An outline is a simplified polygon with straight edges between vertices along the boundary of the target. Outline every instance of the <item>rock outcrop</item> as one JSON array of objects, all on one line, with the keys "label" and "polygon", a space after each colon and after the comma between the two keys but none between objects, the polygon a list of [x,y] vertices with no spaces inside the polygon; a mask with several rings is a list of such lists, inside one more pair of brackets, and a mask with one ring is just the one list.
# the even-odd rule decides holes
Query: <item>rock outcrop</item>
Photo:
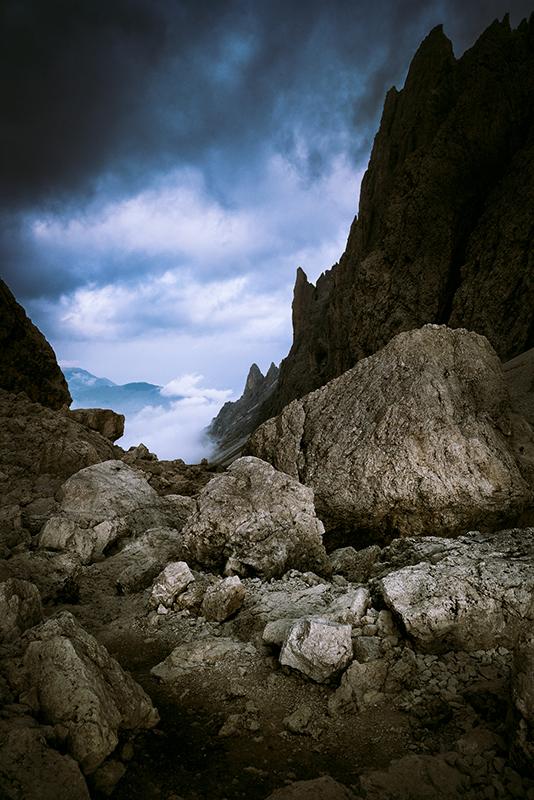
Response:
[{"label": "rock outcrop", "polygon": [[[250,439],[248,452],[271,463],[314,490],[317,512],[328,531],[355,532],[356,539],[383,539],[389,536],[423,534],[451,535],[483,525],[487,527],[511,520],[532,502],[532,469],[534,465],[534,434],[524,420],[512,414],[499,360],[484,336],[432,325],[396,336],[382,351],[358,363],[355,367],[317,391],[289,404],[279,416],[263,424]],[[515,437],[520,435],[521,446],[514,450]]]},{"label": "rock outcrop", "polygon": [[298,269],[293,302],[293,344],[287,357],[282,361],[277,387],[271,397],[256,411],[256,426],[278,412],[289,402],[321,386],[384,346],[397,333],[431,323],[462,327],[486,335],[502,360],[511,359],[534,345],[534,270],[531,225],[534,208],[534,161],[532,97],[534,92],[534,18],[512,31],[507,17],[491,25],[474,45],[457,60],[441,27],[435,28],[422,43],[411,64],[403,90],[391,89],[386,96],[382,118],[361,188],[359,212],[352,225],[345,251],[338,262],[312,285],[302,270]]},{"label": "rock outcrop", "polygon": [[323,526],[315,514],[312,491],[284,473],[257,458],[247,457],[235,461],[225,474],[213,478],[198,496],[196,509],[183,528],[183,541],[185,552],[190,554],[191,560],[206,568],[241,575],[251,573],[268,577],[282,574],[290,567],[328,572],[330,568],[322,542]]},{"label": "rock outcrop", "polygon": [[420,650],[441,651],[453,649],[468,651],[497,646],[512,648],[522,632],[531,628],[534,621],[534,529],[522,529],[483,535],[474,533],[452,540],[430,537],[423,540],[411,539],[395,543],[390,556],[386,550],[382,558],[398,558],[407,565],[389,573],[378,581],[378,589],[384,602]]},{"label": "rock outcrop", "polygon": [[69,416],[77,422],[99,433],[105,438],[114,442],[123,435],[125,418],[123,414],[119,414],[110,409],[94,408],[82,408],[69,411]]},{"label": "rock outcrop", "polygon": [[503,365],[505,378],[508,386],[513,409],[524,417],[534,430],[534,348],[531,349],[511,360],[507,362]]},{"label": "rock outcrop", "polygon": [[39,548],[69,552],[76,555],[84,563],[88,563],[103,554],[107,547],[117,540],[128,535],[139,535],[154,527],[165,526],[173,522],[174,510],[172,499],[160,498],[141,473],[118,460],[111,460],[81,470],[69,478],[61,488],[57,496],[60,503],[59,513],[51,517],[44,526],[39,539]]},{"label": "rock outcrop", "polygon": [[29,399],[54,409],[70,405],[71,398],[66,381],[57,363],[54,352],[43,335],[27,316],[23,308],[16,301],[6,284],[0,280],[0,388],[13,393],[25,392]]},{"label": "rock outcrop", "polygon": [[230,463],[243,446],[247,438],[257,425],[257,416],[258,410],[271,396],[275,390],[278,382],[279,370],[273,362],[264,377],[258,366],[254,363],[250,368],[242,396],[235,402],[227,401],[205,432],[217,448],[215,460],[218,463]]},{"label": "rock outcrop", "polygon": [[25,634],[28,642],[24,657],[24,683],[36,693],[36,711],[50,724],[61,724],[68,730],[68,750],[86,774],[93,772],[116,747],[120,730],[148,729],[157,724],[159,718],[148,696],[95,639],[81,628],[71,614],[63,612]]}]

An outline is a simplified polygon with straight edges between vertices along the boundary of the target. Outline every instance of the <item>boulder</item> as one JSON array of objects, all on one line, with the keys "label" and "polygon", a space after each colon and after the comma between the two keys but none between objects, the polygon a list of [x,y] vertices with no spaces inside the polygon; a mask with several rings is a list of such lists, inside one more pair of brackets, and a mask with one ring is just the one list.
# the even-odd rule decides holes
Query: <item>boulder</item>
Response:
[{"label": "boulder", "polygon": [[[500,360],[484,337],[462,330],[452,330],[444,326],[428,325],[396,336],[386,347],[318,390],[288,405],[279,416],[264,423],[249,440],[248,451],[314,489],[317,512],[328,531],[337,530],[352,534],[354,539],[426,534],[454,535],[483,524],[486,528],[513,519],[533,501],[533,488],[526,479],[534,463],[534,432],[525,433],[525,421],[512,414]],[[521,426],[521,453],[514,451],[514,430]]]},{"label": "boulder", "polygon": [[24,497],[24,504],[38,497],[52,497],[62,480],[85,467],[114,458],[116,450],[113,444],[98,433],[81,425],[70,418],[62,411],[56,411],[29,400],[25,393],[14,394],[0,389],[0,469],[4,479],[0,482],[0,494]]},{"label": "boulder", "polygon": [[342,625],[326,619],[317,618],[309,620],[297,620],[289,630],[280,654],[280,663],[297,670],[318,683],[323,683],[339,673],[348,666],[352,659],[352,648],[351,629],[350,625]]},{"label": "boulder", "polygon": [[76,761],[71,756],[61,754],[47,744],[45,729],[35,724],[13,727],[9,730],[0,730],[0,796],[6,800],[91,800],[85,780]]},{"label": "boulder", "polygon": [[419,649],[431,652],[452,649],[470,651],[500,646],[513,647],[519,636],[534,621],[534,528],[502,531],[495,534],[471,533],[453,540],[438,539],[433,537],[423,540],[412,539],[400,542],[384,552],[384,558],[391,556],[397,563],[404,560],[406,566],[392,570],[378,580],[376,586],[384,602]]},{"label": "boulder", "polygon": [[292,567],[304,570],[329,571],[329,566],[322,542],[323,526],[316,516],[313,501],[313,492],[290,477],[257,458],[247,457],[235,461],[224,474],[214,477],[198,496],[196,510],[189,519],[183,530],[184,545],[192,560],[209,569],[244,575],[251,573],[267,577],[280,575]]},{"label": "boulder", "polygon": [[134,540],[128,540],[118,553],[108,559],[109,572],[113,574],[117,588],[120,593],[127,594],[138,592],[149,586],[169,562],[176,561],[182,551],[179,531],[171,528],[152,528]]},{"label": "boulder", "polygon": [[176,647],[165,660],[151,669],[151,674],[165,683],[172,683],[190,674],[196,674],[204,669],[211,670],[218,667],[226,674],[230,674],[229,663],[233,662],[244,667],[256,654],[256,650],[252,644],[238,641],[228,638],[219,637],[200,640]]},{"label": "boulder", "polygon": [[469,788],[470,782],[461,772],[448,764],[444,755],[431,756],[425,755],[409,755],[397,760],[392,761],[387,770],[371,772],[359,778],[367,800],[438,800],[456,800]]},{"label": "boulder", "polygon": [[297,781],[275,791],[268,796],[267,800],[354,800],[355,795],[345,786],[326,775],[316,779],[304,781]]},{"label": "boulder", "polygon": [[361,583],[366,583],[371,575],[373,566],[381,551],[380,546],[374,545],[368,547],[358,550],[350,546],[339,548],[329,553],[329,558],[333,573],[342,575],[352,582]]},{"label": "boulder", "polygon": [[60,511],[46,522],[40,535],[39,546],[43,549],[67,551],[76,553],[83,563],[88,563],[101,556],[109,545],[124,536],[140,534],[152,527],[165,526],[173,521],[172,505],[167,504],[164,498],[160,498],[141,473],[118,460],[111,460],[79,471],[65,482],[59,491]]},{"label": "boulder", "polygon": [[60,724],[68,730],[67,745],[70,753],[86,774],[93,772],[117,746],[120,732],[151,728],[157,724],[159,717],[148,696],[95,639],[81,628],[69,612],[61,613],[25,634],[27,646],[24,656],[24,685],[36,698],[35,712],[50,725]]},{"label": "boulder", "polygon": [[361,663],[354,660],[342,676],[340,686],[334,694],[329,698],[329,710],[331,714],[336,715],[345,710],[355,707],[360,712],[370,705],[374,704],[383,697],[382,693],[388,672],[388,662],[384,659],[374,659]]},{"label": "boulder", "polygon": [[68,411],[69,416],[80,424],[99,433],[105,438],[113,442],[120,438],[124,433],[124,426],[125,418],[123,414],[117,413],[110,409],[92,408],[83,408]]},{"label": "boulder", "polygon": [[189,584],[195,580],[193,575],[186,562],[170,562],[157,577],[151,589],[150,602],[154,607],[162,605],[168,608],[172,607],[175,598],[185,590]]},{"label": "boulder", "polygon": [[43,617],[40,594],[36,586],[28,581],[12,579],[0,583],[0,642],[7,642],[16,639],[27,629],[39,624]]},{"label": "boulder", "polygon": [[208,587],[203,600],[201,608],[202,614],[209,620],[223,622],[237,612],[244,602],[246,591],[238,576],[232,576],[226,578],[218,583]]}]

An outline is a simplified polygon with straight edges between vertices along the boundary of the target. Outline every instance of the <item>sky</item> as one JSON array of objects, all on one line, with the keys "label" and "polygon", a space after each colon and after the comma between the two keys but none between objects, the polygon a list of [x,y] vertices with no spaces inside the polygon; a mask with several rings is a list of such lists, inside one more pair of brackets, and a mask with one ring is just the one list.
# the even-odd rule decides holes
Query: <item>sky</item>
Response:
[{"label": "sky", "polygon": [[[165,454],[194,459],[204,454],[197,434],[225,399],[239,396],[252,361],[264,370],[287,354],[291,341],[291,298],[297,265],[313,280],[340,258],[358,203],[359,189],[388,87],[401,87],[411,59],[420,42],[435,25],[442,23],[458,57],[487,26],[509,10],[513,26],[534,9],[533,0],[301,0],[5,0],[0,5],[0,84],[4,106],[0,126],[0,273],[53,346],[61,364],[81,367],[119,383],[142,380],[167,386],[193,386],[186,415],[182,405],[173,418],[149,408],[130,435],[158,430]],[[165,445],[169,429],[175,429],[171,444]]]}]

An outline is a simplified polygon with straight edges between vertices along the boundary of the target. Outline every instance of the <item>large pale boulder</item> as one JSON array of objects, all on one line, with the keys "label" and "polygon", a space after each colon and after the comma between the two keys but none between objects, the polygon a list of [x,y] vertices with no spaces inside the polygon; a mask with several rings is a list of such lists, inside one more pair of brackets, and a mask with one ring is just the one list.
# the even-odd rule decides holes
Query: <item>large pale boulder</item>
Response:
[{"label": "large pale boulder", "polygon": [[244,575],[252,573],[268,577],[280,575],[290,568],[323,572],[330,569],[322,542],[323,524],[316,518],[312,490],[257,458],[245,457],[234,462],[225,473],[212,479],[199,495],[196,510],[190,517],[183,530],[184,545],[192,560],[209,569]]},{"label": "large pale boulder", "polygon": [[88,563],[102,555],[107,547],[121,537],[143,533],[149,528],[167,525],[173,518],[173,505],[160,497],[140,472],[117,460],[111,460],[81,470],[72,476],[64,483],[59,492],[60,513],[50,518],[44,526],[40,536],[39,545],[43,549],[67,551],[76,553],[83,563]]},{"label": "large pale boulder", "polygon": [[383,558],[391,557],[393,564],[405,564],[380,578],[376,585],[385,603],[420,649],[433,651],[456,649],[469,651],[500,646],[513,647],[522,631],[532,625],[534,620],[534,528],[504,531],[494,534],[471,533],[453,540],[430,537],[424,540],[412,539],[400,541],[384,551]]},{"label": "large pale boulder", "polygon": [[469,786],[469,782],[465,775],[447,763],[446,756],[410,755],[392,761],[387,770],[371,772],[359,778],[367,800],[438,800],[457,800]]},{"label": "large pale boulder", "polygon": [[24,657],[24,686],[35,697],[36,707],[34,711],[49,724],[60,724],[68,730],[67,742],[69,751],[85,773],[92,773],[117,746],[121,729],[131,731],[150,728],[157,724],[159,717],[149,698],[142,689],[120,666],[98,642],[78,625],[74,617],[69,612],[62,612],[25,634],[28,644]]},{"label": "large pale boulder", "polygon": [[317,618],[297,620],[288,631],[280,655],[280,663],[297,670],[317,682],[323,683],[342,671],[352,660],[352,649],[351,626],[347,624],[339,624],[326,619]]},{"label": "large pale boulder", "polygon": [[379,539],[392,536],[425,534],[452,535],[482,525],[489,526],[514,517],[532,502],[533,490],[527,479],[534,463],[534,435],[523,419],[512,414],[501,364],[485,337],[462,330],[451,330],[444,326],[429,325],[396,336],[386,347],[318,390],[288,405],[279,416],[264,423],[249,440],[248,451],[314,489],[317,512],[328,530],[336,529]]}]

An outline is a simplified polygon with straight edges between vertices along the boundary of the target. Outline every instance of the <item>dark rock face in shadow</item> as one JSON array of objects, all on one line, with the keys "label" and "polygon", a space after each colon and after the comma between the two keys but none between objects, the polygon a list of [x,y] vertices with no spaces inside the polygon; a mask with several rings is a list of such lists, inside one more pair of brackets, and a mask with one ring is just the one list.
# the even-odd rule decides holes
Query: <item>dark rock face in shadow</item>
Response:
[{"label": "dark rock face in shadow", "polygon": [[508,18],[492,24],[469,51],[457,60],[441,27],[434,28],[423,42],[412,61],[403,90],[391,89],[386,96],[381,123],[361,189],[359,212],[352,225],[345,250],[338,263],[321,275],[314,287],[300,268],[297,273],[293,304],[293,345],[281,365],[277,388],[255,413],[256,426],[278,412],[292,400],[316,389],[383,347],[395,334],[430,323],[464,327],[486,336],[502,360],[509,360],[534,345],[534,251],[532,247],[532,221],[534,206],[534,18],[511,31]]},{"label": "dark rock face in shadow", "polygon": [[71,397],[64,377],[57,363],[54,352],[43,335],[27,316],[23,308],[16,301],[6,284],[0,280],[0,388],[14,393],[25,392],[32,401],[56,410],[71,404]]}]

